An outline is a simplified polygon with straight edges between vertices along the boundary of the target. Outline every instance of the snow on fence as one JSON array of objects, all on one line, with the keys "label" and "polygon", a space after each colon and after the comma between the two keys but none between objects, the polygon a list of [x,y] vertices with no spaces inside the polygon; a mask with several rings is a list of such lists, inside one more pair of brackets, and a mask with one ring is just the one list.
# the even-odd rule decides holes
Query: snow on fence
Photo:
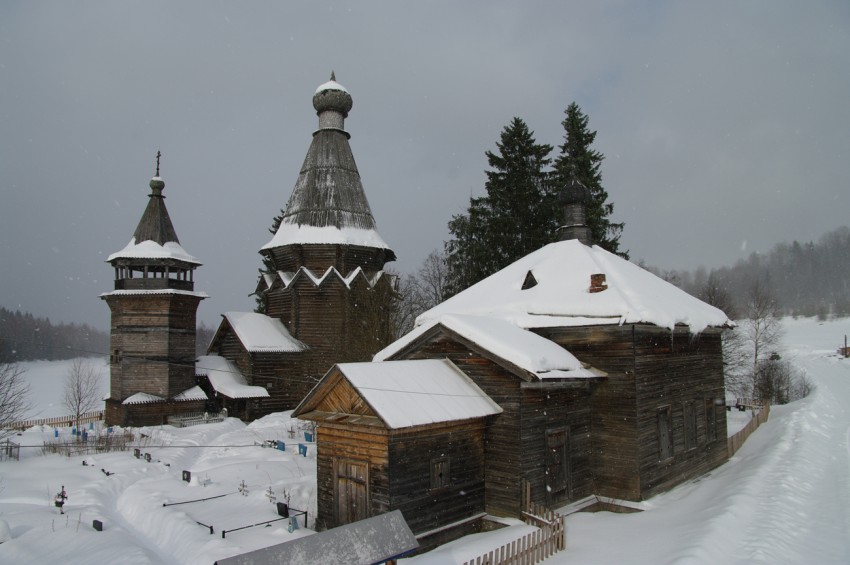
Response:
[{"label": "snow on fence", "polygon": [[476,558],[465,562],[464,565],[534,565],[566,548],[565,529],[565,517],[530,500],[530,485],[527,481],[523,481],[523,506],[527,509],[521,513],[523,520],[528,524],[541,528]]},{"label": "snow on fence", "polygon": [[226,417],[226,412],[211,413],[205,412],[197,412],[167,417],[167,423],[175,427],[181,428],[204,424],[222,422]]},{"label": "snow on fence", "polygon": [[735,434],[727,439],[727,449],[729,457],[733,456],[742,446],[746,440],[760,425],[768,420],[770,412],[770,404],[765,404],[758,412],[754,412],[752,419],[739,431]]},{"label": "snow on fence", "polygon": [[0,461],[9,460],[19,460],[20,454],[20,445],[8,439],[0,442]]},{"label": "snow on fence", "polygon": [[[32,427],[44,425],[47,426],[73,426],[77,425],[75,418],[72,414],[71,416],[63,416],[39,419],[26,420],[12,423],[8,427],[11,429],[25,430]],[[79,417],[79,425],[86,424],[103,420],[104,416],[104,410],[84,413]]]}]

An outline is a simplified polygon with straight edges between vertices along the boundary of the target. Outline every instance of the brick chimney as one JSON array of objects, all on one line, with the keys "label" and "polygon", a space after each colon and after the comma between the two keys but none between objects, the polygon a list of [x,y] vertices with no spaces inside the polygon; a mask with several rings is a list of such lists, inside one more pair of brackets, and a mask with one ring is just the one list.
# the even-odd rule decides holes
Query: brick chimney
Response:
[{"label": "brick chimney", "polygon": [[590,274],[590,282],[589,293],[595,293],[602,292],[608,288],[606,281],[606,274]]}]

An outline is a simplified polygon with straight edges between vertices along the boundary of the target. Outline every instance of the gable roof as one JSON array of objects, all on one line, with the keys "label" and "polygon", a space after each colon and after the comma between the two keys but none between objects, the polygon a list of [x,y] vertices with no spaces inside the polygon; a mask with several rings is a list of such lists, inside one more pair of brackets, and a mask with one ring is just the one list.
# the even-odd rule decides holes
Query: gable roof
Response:
[{"label": "gable roof", "polygon": [[[697,333],[708,327],[721,327],[734,325],[722,311],[701,301],[636,265],[597,246],[587,247],[575,239],[550,244],[526,256],[417,317],[417,324],[421,325],[438,319],[445,314],[461,314],[503,319],[524,328],[646,323],[672,329],[678,324],[689,325],[692,332]],[[591,275],[604,274],[608,289],[590,293]],[[524,284],[530,272],[537,284],[532,286]]]},{"label": "gable roof", "polygon": [[223,315],[239,340],[248,352],[266,352],[270,353],[297,352],[307,350],[308,346],[290,335],[283,323],[278,319],[254,312],[228,312]]},{"label": "gable roof", "polygon": [[239,369],[234,363],[223,357],[211,355],[197,357],[195,368],[195,375],[207,377],[214,389],[219,393],[232,399],[247,398],[262,398],[270,396],[265,387],[249,385]]},{"label": "gable roof", "polygon": [[295,409],[293,416],[303,416],[314,410],[333,386],[331,375],[338,374],[350,384],[388,429],[398,429],[421,425],[478,418],[501,413],[502,409],[449,360],[405,360],[397,361],[350,363],[337,364]]},{"label": "gable roof", "polygon": [[476,316],[454,315],[448,314],[424,323],[379,352],[374,357],[373,361],[383,361],[391,358],[438,326],[448,329],[497,357],[541,379],[590,378],[605,376],[604,372],[592,368],[584,364],[568,351],[554,342],[504,320]]}]

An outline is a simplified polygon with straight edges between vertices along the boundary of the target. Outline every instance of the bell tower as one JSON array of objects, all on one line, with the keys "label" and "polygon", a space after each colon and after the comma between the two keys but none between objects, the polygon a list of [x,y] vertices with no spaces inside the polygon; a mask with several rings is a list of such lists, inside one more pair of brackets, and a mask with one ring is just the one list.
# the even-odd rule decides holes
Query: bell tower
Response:
[{"label": "bell tower", "polygon": [[197,307],[207,295],[194,290],[194,270],[202,264],[181,247],[165,205],[163,191],[165,184],[159,174],[161,155],[158,151],[156,174],[149,184],[151,191],[146,209],[128,245],[123,249],[109,256],[107,260],[114,269],[114,289],[100,296],[111,309],[110,358],[110,395],[106,402],[106,420],[108,424],[129,425],[147,425],[163,423],[168,415],[202,409],[206,396],[195,385],[194,369]]}]

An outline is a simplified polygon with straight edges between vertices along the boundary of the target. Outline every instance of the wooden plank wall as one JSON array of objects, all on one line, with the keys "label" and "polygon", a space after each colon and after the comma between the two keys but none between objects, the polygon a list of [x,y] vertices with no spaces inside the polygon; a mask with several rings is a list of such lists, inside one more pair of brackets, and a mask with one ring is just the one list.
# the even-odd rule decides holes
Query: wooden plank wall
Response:
[{"label": "wooden plank wall", "polygon": [[536,330],[540,334],[560,344],[582,361],[609,373],[605,381],[592,387],[590,399],[591,417],[591,471],[594,483],[593,493],[613,498],[636,499],[640,493],[636,423],[636,397],[634,381],[634,355],[632,331],[631,326],[589,326],[585,327]]},{"label": "wooden plank wall", "polygon": [[[418,534],[451,524],[484,512],[485,506],[485,490],[484,419],[476,419],[462,422],[412,428],[408,430],[391,431],[389,444],[390,486],[390,508],[401,510],[411,530]],[[431,489],[431,466],[433,457],[444,457],[448,459],[449,477],[448,485],[437,489]]]},{"label": "wooden plank wall", "polygon": [[417,359],[449,359],[468,376],[493,400],[503,409],[503,413],[488,419],[486,443],[486,455],[488,462],[486,469],[486,511],[495,515],[519,517],[521,512],[519,481],[522,475],[521,464],[522,446],[520,440],[522,394],[520,388],[521,380],[492,361],[474,352],[467,346],[442,333],[428,342],[423,344],[404,358]]},{"label": "wooden plank wall", "polygon": [[317,529],[323,530],[338,526],[335,519],[334,480],[334,458],[340,458],[367,462],[369,467],[369,481],[370,517],[391,511],[388,467],[389,458],[388,449],[388,438],[386,430],[372,427],[341,426],[323,422],[317,429]]},{"label": "wooden plank wall", "polygon": [[[723,406],[715,407],[716,427],[713,441],[709,441],[709,434],[706,428],[706,400],[725,399],[720,331],[710,329],[695,337],[685,327],[678,328],[672,333],[666,329],[648,326],[636,326],[635,340],[637,375],[636,383],[638,414],[638,432],[640,452],[641,497],[645,498],[670,488],[674,485],[707,472],[726,461],[727,457],[726,436],[726,414]],[[657,420],[658,410],[670,406],[672,415],[673,458],[660,462]],[[696,415],[696,445],[689,449],[685,437],[685,406],[692,402]]]},{"label": "wooden plank wall", "polygon": [[105,298],[112,312],[110,348],[113,353],[117,350],[119,354],[110,367],[110,397],[119,401],[139,391],[169,398],[191,387],[195,383],[193,361],[195,353],[196,311],[201,298],[193,296],[152,294],[148,295],[113,295]]},{"label": "wooden plank wall", "polygon": [[[521,462],[523,476],[531,486],[533,503],[554,507],[594,494],[594,486],[592,468],[590,391],[589,386],[578,388],[566,388],[550,382],[545,388],[523,388],[522,400]],[[548,431],[563,430],[569,439],[567,452],[569,473],[567,490],[555,492],[547,488],[546,465],[548,449],[546,439]]]}]

